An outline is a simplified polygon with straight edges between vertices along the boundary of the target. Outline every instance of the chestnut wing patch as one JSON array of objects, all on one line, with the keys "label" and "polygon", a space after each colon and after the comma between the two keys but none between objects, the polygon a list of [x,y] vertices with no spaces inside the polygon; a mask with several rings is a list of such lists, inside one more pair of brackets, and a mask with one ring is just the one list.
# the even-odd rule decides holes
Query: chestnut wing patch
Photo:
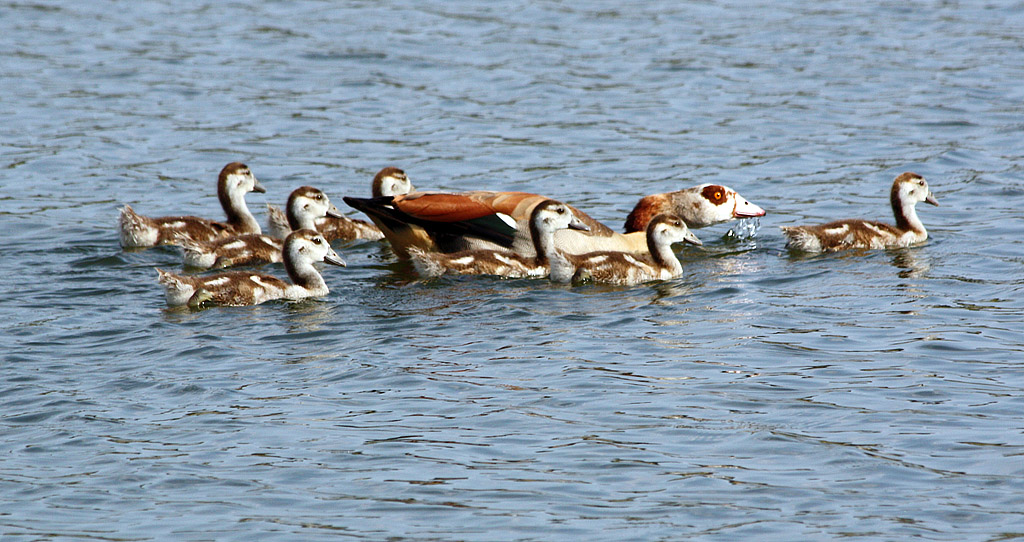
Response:
[{"label": "chestnut wing patch", "polygon": [[503,246],[512,246],[517,229],[487,205],[462,196],[445,194],[426,194],[413,197],[391,196],[376,198],[363,198],[343,197],[344,201],[349,205],[371,216],[376,217],[391,229],[397,231],[410,224],[421,227],[432,236],[442,235],[471,236],[492,241]]}]

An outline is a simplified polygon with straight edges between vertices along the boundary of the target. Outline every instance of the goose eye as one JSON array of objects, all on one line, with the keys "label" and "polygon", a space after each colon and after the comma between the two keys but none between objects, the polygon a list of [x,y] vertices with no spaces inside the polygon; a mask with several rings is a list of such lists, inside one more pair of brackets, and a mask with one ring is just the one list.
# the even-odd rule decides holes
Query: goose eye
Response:
[{"label": "goose eye", "polygon": [[722,197],[722,192],[720,191],[715,191],[714,194],[714,199],[717,200],[721,199]]}]

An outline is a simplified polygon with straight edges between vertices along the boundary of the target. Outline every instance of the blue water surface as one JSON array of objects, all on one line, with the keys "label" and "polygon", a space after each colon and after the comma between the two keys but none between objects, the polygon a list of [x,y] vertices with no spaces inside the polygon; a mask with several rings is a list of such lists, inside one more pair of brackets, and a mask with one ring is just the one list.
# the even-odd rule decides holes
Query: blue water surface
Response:
[{"label": "blue water surface", "polygon": [[[532,2],[140,2],[0,1],[0,253],[2,380],[0,384],[0,540],[760,540],[1007,540],[1024,537],[1024,157],[1024,5],[1019,2],[756,1]],[[727,184],[769,212],[763,219],[696,230],[705,246],[677,248],[686,271],[680,279],[627,288],[474,277],[421,281],[380,242],[336,243],[349,267],[322,269],[332,293],[321,300],[193,311],[167,309],[154,268],[181,269],[178,248],[125,251],[117,244],[116,213],[126,203],[142,214],[220,215],[213,182],[222,165],[245,161],[268,190],[247,199],[260,220],[297,185],[320,186],[340,205],[342,195],[367,195],[372,174],[387,164],[402,167],[423,190],[527,190],[568,201],[618,230],[639,197],[708,182]],[[941,205],[918,209],[932,237],[922,247],[811,256],[787,252],[779,226],[851,217],[890,220],[888,185],[903,170],[925,175]]]}]

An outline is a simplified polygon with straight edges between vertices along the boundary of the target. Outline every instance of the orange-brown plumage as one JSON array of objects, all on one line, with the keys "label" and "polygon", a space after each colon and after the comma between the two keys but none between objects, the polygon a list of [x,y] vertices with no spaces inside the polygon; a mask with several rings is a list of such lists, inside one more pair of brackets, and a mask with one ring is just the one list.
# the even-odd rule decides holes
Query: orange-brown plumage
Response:
[{"label": "orange-brown plumage", "polygon": [[406,214],[424,220],[439,222],[455,222],[475,219],[494,214],[496,210],[491,206],[460,194],[442,193],[415,193],[393,197],[392,204]]}]

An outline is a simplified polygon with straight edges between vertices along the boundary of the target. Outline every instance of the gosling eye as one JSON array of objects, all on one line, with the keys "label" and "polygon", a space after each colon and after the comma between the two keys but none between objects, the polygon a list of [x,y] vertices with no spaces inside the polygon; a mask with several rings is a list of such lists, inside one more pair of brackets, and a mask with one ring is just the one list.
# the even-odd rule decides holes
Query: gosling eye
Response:
[{"label": "gosling eye", "polygon": [[316,200],[321,201],[323,198],[323,194],[316,194],[315,197]]},{"label": "gosling eye", "polygon": [[314,237],[312,240],[313,243],[317,245],[323,244],[322,243],[322,238],[318,237]]}]

